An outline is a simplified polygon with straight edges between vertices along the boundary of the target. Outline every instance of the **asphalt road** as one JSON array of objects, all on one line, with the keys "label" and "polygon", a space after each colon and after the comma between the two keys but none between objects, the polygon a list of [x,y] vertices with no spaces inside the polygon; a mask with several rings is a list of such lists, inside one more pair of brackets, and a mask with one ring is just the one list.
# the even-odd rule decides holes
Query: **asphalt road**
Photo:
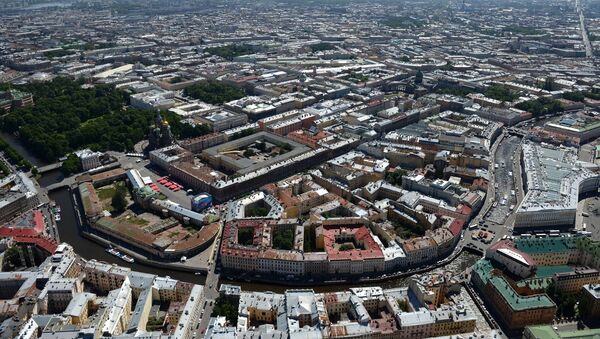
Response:
[{"label": "asphalt road", "polygon": [[485,218],[487,222],[492,222],[500,225],[505,223],[512,211],[509,206],[516,208],[517,200],[515,186],[515,176],[514,169],[520,142],[519,138],[515,136],[507,136],[501,141],[495,154],[493,183],[495,188],[494,195],[494,205]]},{"label": "asphalt road", "polygon": [[593,51],[592,46],[589,39],[585,23],[585,18],[582,5],[580,0],[576,0],[576,7],[579,18],[580,27],[579,27],[581,32],[582,38],[585,48],[586,53],[586,57],[590,58],[593,57]]},{"label": "asphalt road", "polygon": [[[464,237],[459,242],[458,247],[470,247],[482,252],[484,252],[490,245],[506,236],[512,235],[515,216],[514,214],[523,195],[520,164],[520,152],[521,138],[511,135],[505,134],[491,151],[490,180],[488,194],[481,213],[471,222],[480,225],[474,230],[467,229],[464,233]],[[484,243],[476,239],[472,239],[473,232],[477,232],[481,229],[487,230],[495,234],[494,239],[489,243]],[[500,203],[506,196],[506,201],[504,205]],[[514,204],[515,206],[511,211],[510,206]],[[498,168],[495,168],[495,164],[498,164]],[[513,196],[511,191],[515,191]]]},{"label": "asphalt road", "polygon": [[215,271],[218,252],[221,240],[221,228],[213,246],[211,258],[207,276],[203,290],[201,302],[203,306],[206,303],[198,323],[199,335],[204,334],[209,324],[210,318],[213,311],[216,300],[219,296],[219,274]]},{"label": "asphalt road", "polygon": [[[459,251],[466,247],[475,248],[483,253],[492,244],[506,235],[511,235],[517,201],[522,198],[522,191],[515,186],[520,186],[520,168],[519,157],[521,138],[504,133],[498,140],[491,149],[490,178],[490,182],[487,196],[480,214],[473,219],[475,223],[481,221],[481,228],[490,231],[495,234],[494,239],[488,244],[472,239],[471,234],[479,229],[465,231],[454,251]],[[221,239],[219,234],[213,248],[210,263],[201,301],[203,312],[196,325],[196,337],[203,335],[207,329],[214,306],[219,294],[218,290],[219,284],[219,275],[215,270],[215,263]],[[120,155],[117,160],[126,168],[138,168],[145,175],[156,176],[147,169],[148,160],[143,160],[138,163],[136,158],[131,158]],[[499,203],[506,195],[507,201],[503,204]],[[509,207],[514,203],[515,207],[511,212]],[[510,194],[515,189],[515,195]],[[497,162],[498,168],[494,167]]]}]

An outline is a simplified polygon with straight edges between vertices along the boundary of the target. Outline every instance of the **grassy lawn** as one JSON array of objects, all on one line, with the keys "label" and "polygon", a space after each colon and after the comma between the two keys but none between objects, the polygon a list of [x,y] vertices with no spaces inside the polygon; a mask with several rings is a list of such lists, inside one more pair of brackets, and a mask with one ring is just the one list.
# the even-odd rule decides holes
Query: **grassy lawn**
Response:
[{"label": "grassy lawn", "polygon": [[[113,213],[114,209],[112,205],[112,198],[116,193],[118,187],[126,187],[125,181],[119,181],[109,185],[100,188],[96,190],[98,197],[102,204],[104,210]],[[125,189],[125,195],[127,200],[130,201],[131,199],[131,195],[128,189]]]},{"label": "grassy lawn", "polygon": [[294,232],[292,229],[288,229],[276,228],[274,234],[272,244],[275,249],[287,250],[291,250],[293,248],[294,236]]},{"label": "grassy lawn", "polygon": [[146,219],[139,218],[133,215],[129,214],[126,215],[121,217],[120,216],[119,220],[126,221],[129,223],[134,224],[140,226],[145,226],[149,224],[149,221],[145,220]]},{"label": "grassy lawn", "polygon": [[97,192],[98,198],[101,200],[112,199],[116,191],[116,188],[113,186],[109,186],[98,189]]},{"label": "grassy lawn", "polygon": [[252,245],[253,241],[254,233],[254,229],[250,227],[246,227],[248,228],[242,228],[238,229],[238,243],[242,245]]}]

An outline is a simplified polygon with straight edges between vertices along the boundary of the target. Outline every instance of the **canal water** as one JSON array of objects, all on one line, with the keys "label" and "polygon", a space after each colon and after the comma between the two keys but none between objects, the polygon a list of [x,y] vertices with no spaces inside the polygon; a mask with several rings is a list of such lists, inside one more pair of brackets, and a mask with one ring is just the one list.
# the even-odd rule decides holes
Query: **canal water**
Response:
[{"label": "canal water", "polygon": [[26,160],[30,162],[33,165],[38,167],[43,166],[48,164],[39,159],[29,152],[18,140],[15,136],[9,133],[4,132],[0,132],[0,137],[4,140],[14,149]]},{"label": "canal water", "polygon": [[61,170],[60,169],[56,169],[50,171],[43,174],[38,181],[39,185],[43,187],[47,187],[48,186],[59,182],[63,180],[64,176]]},{"label": "canal water", "polygon": [[[74,206],[72,202],[72,192],[64,188],[49,193],[49,197],[61,207],[61,219],[58,223],[58,229],[61,241],[66,242],[73,246],[76,252],[85,259],[93,259],[128,267],[137,271],[164,276],[169,276],[175,279],[192,283],[204,284],[205,276],[173,270],[168,270],[138,263],[127,263],[107,253],[105,247],[84,237],[80,233]],[[386,288],[404,287],[408,285],[408,278],[396,278],[383,282],[348,284],[340,284],[310,287],[317,292],[328,292],[344,290],[352,287],[369,286],[379,286]],[[283,292],[289,288],[299,288],[266,283],[240,281],[221,279],[219,282],[240,285],[244,291],[264,291]],[[444,268],[454,272],[460,272],[473,265],[481,257],[464,251],[460,256]],[[43,161],[39,160],[20,144],[15,137],[4,133],[0,134],[5,140],[26,159],[36,166],[46,165]],[[63,180],[63,173],[58,169],[44,173],[39,180],[40,186],[45,187]]]},{"label": "canal water", "polygon": [[[72,245],[77,253],[86,259],[93,259],[128,267],[134,270],[161,276],[169,276],[175,279],[198,284],[203,284],[205,277],[191,273],[162,269],[138,263],[128,263],[108,254],[103,246],[84,237],[80,233],[70,191],[66,189],[60,189],[52,192],[48,195],[61,207],[61,219],[58,223],[58,229],[61,240]],[[346,284],[340,284],[312,287],[317,292],[327,292],[343,290],[351,287],[366,286],[380,286],[386,288],[408,286],[408,278],[397,278],[388,281],[377,283],[362,283],[358,285]],[[244,291],[265,291],[282,292],[289,287],[274,284],[239,281],[232,281],[221,279],[221,283],[241,285]],[[469,253],[463,252],[460,256],[445,268],[459,273],[473,264],[479,257]]]},{"label": "canal water", "polygon": [[[199,284],[204,284],[205,276],[173,270],[168,270],[139,263],[127,263],[107,253],[105,247],[84,237],[80,233],[75,208],[72,201],[72,192],[65,188],[50,192],[49,197],[61,207],[61,221],[57,222],[60,239],[72,245],[76,252],[85,259],[93,259],[128,267],[137,271],[164,276],[168,276],[183,281]],[[312,287],[317,292],[326,292],[337,291],[360,286],[378,286],[389,288],[407,286],[409,278],[397,278],[379,283],[340,284]],[[239,285],[246,291],[265,291],[282,292],[291,287],[274,284],[239,281],[232,281],[221,279],[221,283],[227,283]],[[7,141],[10,145],[26,159],[36,166],[42,166],[47,165],[28,151],[14,136],[4,133],[0,133],[0,137]],[[459,257],[445,267],[456,272],[462,271],[476,262],[480,257],[469,253],[463,252]],[[59,168],[58,169],[44,173],[38,181],[41,187],[45,187],[61,181],[64,177]]]}]

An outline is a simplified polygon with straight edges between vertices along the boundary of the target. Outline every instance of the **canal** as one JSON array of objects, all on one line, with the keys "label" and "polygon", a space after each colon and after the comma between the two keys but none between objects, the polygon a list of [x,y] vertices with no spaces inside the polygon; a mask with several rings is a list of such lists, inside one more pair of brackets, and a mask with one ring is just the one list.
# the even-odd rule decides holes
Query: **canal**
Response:
[{"label": "canal", "polygon": [[[86,259],[93,259],[128,267],[134,270],[161,276],[169,276],[175,279],[198,284],[203,284],[205,277],[201,275],[173,270],[168,270],[139,263],[128,263],[108,254],[103,246],[84,237],[80,233],[70,191],[66,189],[61,189],[50,192],[49,197],[61,207],[61,219],[58,223],[58,228],[61,241],[71,244],[79,255]],[[351,287],[364,286],[379,286],[386,288],[408,286],[408,278],[396,278],[385,282],[375,283],[362,283],[358,285],[346,284],[340,284],[312,287],[317,292],[327,292],[343,290]],[[265,291],[282,292],[289,288],[298,288],[274,284],[237,281],[232,281],[221,279],[220,283],[226,283],[240,285],[244,291]],[[446,266],[448,270],[459,272],[474,264],[480,258],[473,254],[463,252],[458,258]],[[48,180],[51,184],[53,180]]]},{"label": "canal", "polygon": [[[133,270],[163,276],[169,276],[175,279],[192,283],[203,284],[206,276],[173,270],[168,270],[139,263],[127,263],[107,253],[105,247],[84,237],[80,234],[75,209],[73,205],[71,193],[67,188],[51,191],[48,196],[61,207],[61,221],[57,222],[60,239],[70,244],[79,255],[86,259],[94,259],[127,267]],[[311,287],[317,292],[328,292],[344,290],[352,287],[365,286],[379,286],[386,288],[408,286],[408,278],[396,278],[383,282],[351,284],[340,284]],[[239,285],[246,291],[265,291],[282,292],[289,288],[299,288],[296,286],[292,287],[275,284],[239,281],[232,281],[221,279],[220,283],[227,283]],[[12,135],[0,132],[0,137],[7,141],[10,145],[26,159],[36,166],[47,165],[32,154]],[[473,265],[481,257],[464,251],[459,257],[446,266],[449,271],[460,272]],[[59,168],[58,169],[44,173],[38,181],[41,187],[45,187],[61,181],[64,177]]]},{"label": "canal", "polygon": [[4,132],[0,132],[0,137],[4,140],[14,149],[26,160],[29,161],[32,165],[40,167],[48,164],[39,159],[29,152],[18,140],[15,136],[9,133]]}]

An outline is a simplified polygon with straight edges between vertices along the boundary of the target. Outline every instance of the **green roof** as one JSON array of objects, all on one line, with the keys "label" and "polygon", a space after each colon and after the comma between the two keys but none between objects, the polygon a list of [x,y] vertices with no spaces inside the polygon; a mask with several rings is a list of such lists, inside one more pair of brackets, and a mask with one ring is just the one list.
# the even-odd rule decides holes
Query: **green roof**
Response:
[{"label": "green roof", "polygon": [[532,254],[565,252],[576,247],[575,237],[555,237],[533,238],[521,238],[523,237],[515,239],[514,243],[516,248],[528,254]]},{"label": "green roof", "polygon": [[573,271],[572,267],[565,265],[559,265],[555,266],[538,266],[535,277],[518,281],[516,284],[519,287],[523,287],[527,286],[533,290],[544,290],[548,287],[552,280],[553,275],[557,273],[569,272]]},{"label": "green roof", "polygon": [[[478,275],[485,285],[487,283],[491,283],[507,302],[513,310],[518,311],[539,308],[556,307],[553,301],[545,294],[538,294],[531,296],[523,296],[518,294],[506,280],[503,276],[492,275],[492,271],[494,268],[490,260],[484,258],[476,262],[472,268],[474,273]],[[545,279],[529,279],[517,283],[518,286],[523,286],[530,283],[532,289],[543,289],[550,282]]]},{"label": "green roof", "polygon": [[556,307],[553,301],[545,294],[541,294],[530,296],[522,296],[517,293],[503,277],[499,276],[492,276],[489,281],[508,303],[513,310],[520,311],[531,309]]},{"label": "green roof", "polygon": [[475,263],[472,267],[473,272],[477,274],[483,282],[485,285],[491,276],[491,273],[494,268],[489,260],[484,258],[485,259],[481,259]]},{"label": "green roof", "polygon": [[158,196],[159,193],[155,191],[151,188],[148,186],[144,186],[140,188],[134,193],[136,193],[141,197],[144,199],[150,197],[154,197]]},{"label": "green roof", "polygon": [[576,240],[576,244],[577,248],[581,250],[582,252],[589,253],[596,257],[600,257],[600,243],[599,241],[595,241],[591,239],[588,237],[577,237]]},{"label": "green roof", "polygon": [[544,290],[549,286],[552,281],[552,278],[548,277],[544,277],[546,278],[534,278],[522,280],[515,283],[519,287],[526,287],[526,286],[532,289],[533,290]]},{"label": "green roof", "polygon": [[586,253],[590,253],[596,257],[600,257],[600,241],[596,241],[584,236],[573,236],[569,237],[563,236],[561,237],[526,238],[518,237],[514,242],[516,248],[528,254],[537,254],[550,253],[565,252],[576,248]]},{"label": "green roof", "polygon": [[599,127],[600,126],[600,122],[596,121],[596,122],[586,125],[579,129],[580,132],[590,131],[591,130]]},{"label": "green roof", "polygon": [[545,326],[537,326],[527,327],[526,332],[530,332],[531,338],[548,339],[560,339],[560,338],[556,332],[552,327],[548,325],[543,325]]},{"label": "green roof", "polygon": [[555,266],[541,266],[537,267],[536,276],[538,278],[542,278],[551,277],[555,274],[558,273],[571,272],[573,271],[572,267],[571,267],[567,265],[559,265]]},{"label": "green roof", "polygon": [[540,326],[535,326],[527,327],[526,333],[528,331],[532,338],[547,339],[600,339],[600,329],[592,329],[573,331],[557,331],[553,329],[551,325],[544,325]]}]

